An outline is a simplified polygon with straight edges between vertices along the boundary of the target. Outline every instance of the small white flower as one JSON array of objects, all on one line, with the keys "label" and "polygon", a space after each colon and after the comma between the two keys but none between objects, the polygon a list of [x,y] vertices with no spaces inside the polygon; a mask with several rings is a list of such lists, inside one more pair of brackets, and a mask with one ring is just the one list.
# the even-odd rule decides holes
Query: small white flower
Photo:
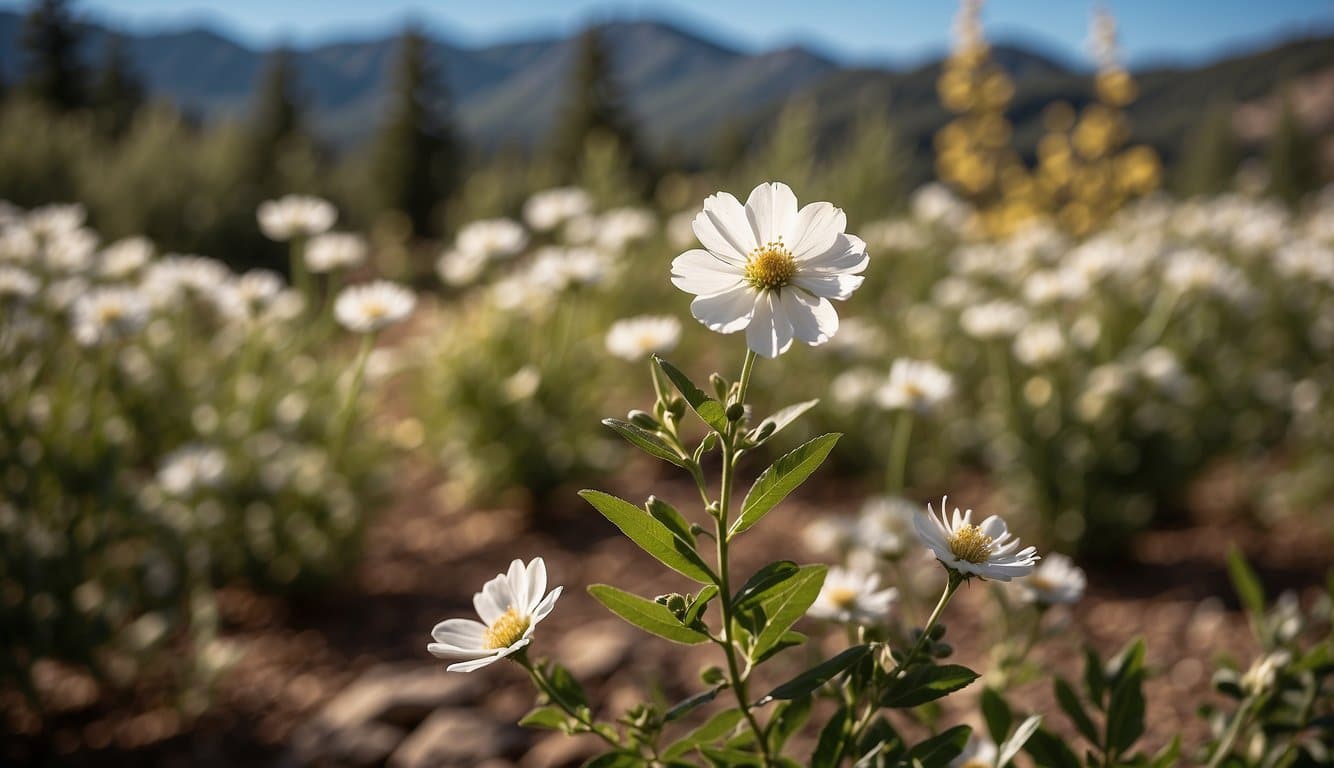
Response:
[{"label": "small white flower", "polygon": [[953,379],[951,375],[931,362],[901,358],[893,362],[887,383],[880,387],[876,394],[877,403],[884,408],[893,410],[906,409],[925,414],[953,394]]},{"label": "small white flower", "polygon": [[538,251],[529,269],[527,280],[535,286],[541,286],[550,291],[557,291],[574,286],[594,284],[601,281],[607,271],[607,258],[591,248],[547,246]]},{"label": "small white flower", "polygon": [[9,266],[0,266],[0,300],[10,297],[16,297],[20,299],[28,299],[35,295],[40,287],[39,281],[32,275],[21,268]]},{"label": "small white flower", "polygon": [[282,276],[272,270],[260,269],[248,270],[236,280],[236,288],[239,298],[253,309],[266,307],[277,298],[283,292],[285,285]]},{"label": "small white flower", "polygon": [[1065,340],[1059,325],[1055,322],[1048,321],[1032,325],[1023,329],[1016,337],[1013,344],[1013,351],[1017,360],[1031,367],[1038,367],[1057,360],[1065,350]]},{"label": "small white flower", "polygon": [[611,354],[626,360],[633,361],[641,359],[653,354],[665,354],[673,350],[679,342],[682,331],[680,321],[671,316],[640,316],[617,321],[609,330],[606,337],[606,347]]},{"label": "small white flower", "polygon": [[1250,695],[1260,695],[1271,689],[1276,683],[1279,669],[1291,662],[1291,652],[1284,650],[1280,650],[1268,654],[1256,660],[1242,677],[1240,683],[1243,690]]},{"label": "small white flower", "polygon": [[73,331],[77,341],[85,346],[92,346],[120,339],[133,334],[147,323],[149,308],[143,296],[135,289],[122,286],[109,286],[92,290],[75,301],[72,310]]},{"label": "small white flower", "polygon": [[257,217],[260,228],[264,235],[275,241],[286,241],[298,237],[308,237],[326,232],[333,226],[338,213],[331,203],[318,197],[302,195],[286,195],[279,199],[261,203],[257,211]]},{"label": "small white flower", "polygon": [[979,525],[972,524],[972,510],[961,511],[956,507],[951,518],[946,513],[946,499],[942,499],[942,509],[938,515],[929,504],[926,515],[918,514],[913,520],[920,539],[946,567],[966,577],[977,576],[987,579],[1007,582],[1015,578],[1028,575],[1040,558],[1032,546],[1019,550],[1019,540],[1011,536],[1004,521],[999,516],[989,516]]},{"label": "small white flower", "polygon": [[900,497],[875,496],[865,501],[856,520],[854,536],[856,545],[881,558],[896,558],[904,554],[913,537],[914,521],[918,514],[917,505]]},{"label": "small white flower", "polygon": [[328,232],[312,238],[305,248],[303,256],[304,262],[309,271],[313,273],[327,273],[359,266],[366,261],[368,249],[365,239],[358,234]]},{"label": "small white flower", "polygon": [[511,219],[499,218],[474,221],[461,228],[455,240],[455,249],[460,252],[476,256],[484,260],[503,259],[518,255],[528,244],[528,234],[521,225]]},{"label": "small white flower", "polygon": [[382,280],[370,283],[352,286],[342,290],[335,300],[334,313],[336,320],[344,327],[354,332],[365,333],[375,332],[404,320],[414,309],[417,297],[408,289],[394,283]]},{"label": "small white flower", "polygon": [[1184,293],[1197,292],[1210,293],[1231,301],[1239,303],[1247,300],[1251,292],[1244,274],[1218,257],[1201,250],[1184,250],[1166,255],[1167,265],[1162,278],[1167,284]]},{"label": "small white flower", "polygon": [[881,623],[887,619],[892,605],[898,594],[895,588],[880,590],[880,576],[875,573],[861,573],[836,566],[829,569],[820,592],[808,611],[809,615],[814,618],[850,624],[871,625]]},{"label": "small white flower", "polygon": [[848,409],[869,402],[877,393],[881,385],[882,374],[868,368],[860,367],[847,370],[835,377],[831,384],[831,397],[836,404]]},{"label": "small white flower", "polygon": [[480,276],[487,265],[488,259],[482,254],[471,251],[448,250],[438,260],[436,264],[437,273],[446,286],[461,287],[473,283]]},{"label": "small white flower", "polygon": [[101,251],[99,271],[102,277],[114,280],[123,280],[135,274],[149,262],[153,255],[154,249],[152,242],[146,238],[141,236],[122,239],[106,247]]},{"label": "small white flower", "polygon": [[464,660],[447,666],[448,671],[469,672],[489,665],[525,648],[531,641],[536,625],[550,613],[563,588],[558,586],[547,594],[547,573],[543,559],[537,556],[528,565],[517,559],[511,563],[507,573],[498,575],[483,586],[482,590],[474,595],[474,606],[482,622],[465,619],[448,619],[436,625],[432,631],[433,642],[426,649],[438,658]]},{"label": "small white flower", "polygon": [[36,236],[23,223],[12,223],[0,228],[0,262],[5,262],[21,264],[30,264],[38,254],[39,246]]},{"label": "small white flower", "polygon": [[92,268],[98,245],[98,235],[85,227],[68,231],[62,231],[51,234],[47,239],[42,254],[43,267],[49,272],[74,275],[88,273]]},{"label": "small white flower", "polygon": [[226,456],[221,450],[213,446],[198,444],[188,444],[173,451],[165,456],[157,474],[157,481],[165,492],[178,496],[187,495],[197,490],[216,487],[221,483],[227,468]]},{"label": "small white flower", "polygon": [[1036,567],[1031,575],[1013,582],[1019,590],[1022,599],[1027,602],[1044,605],[1071,604],[1077,603],[1082,597],[1086,586],[1086,574],[1068,557],[1058,553],[1052,553],[1042,559],[1041,564]]},{"label": "small white flower", "polygon": [[1021,306],[1004,300],[998,300],[970,307],[963,311],[960,317],[960,325],[967,334],[981,340],[986,340],[1012,337],[1021,330],[1028,320],[1028,314]]},{"label": "small white flower", "polygon": [[76,203],[68,204],[51,204],[32,209],[25,218],[25,223],[29,231],[38,239],[46,239],[68,233],[81,228],[86,218],[87,212],[83,205]]},{"label": "small white flower", "polygon": [[749,349],[770,359],[786,351],[796,338],[812,346],[826,342],[837,332],[839,320],[830,300],[845,300],[864,282],[860,274],[869,263],[864,241],[844,233],[846,217],[843,211],[826,202],[811,203],[799,210],[796,196],[787,185],[775,182],[757,185],[744,206],[731,194],[721,192],[709,197],[694,222],[695,233],[706,248],[687,251],[673,260],[671,282],[683,291],[697,295],[691,305],[692,314],[712,330],[726,334],[746,329]]},{"label": "small white flower", "polygon": [[996,764],[998,757],[998,749],[995,743],[985,738],[972,737],[961,754],[949,763],[950,768],[999,768]]},{"label": "small white flower", "polygon": [[536,193],[525,203],[523,211],[524,218],[530,227],[539,232],[546,232],[554,229],[567,220],[588,213],[592,208],[592,199],[584,190],[574,187],[564,187],[551,189]]},{"label": "small white flower", "polygon": [[842,516],[827,516],[818,518],[806,526],[802,532],[802,540],[807,549],[818,555],[842,555],[857,538],[857,525],[856,520]]},{"label": "small white flower", "polygon": [[969,216],[968,208],[960,199],[943,184],[933,182],[920,187],[913,195],[910,205],[915,218],[926,223],[938,225],[957,231],[963,227]]},{"label": "small white flower", "polygon": [[625,207],[608,211],[599,216],[597,222],[595,239],[598,246],[606,251],[614,253],[621,251],[632,242],[643,239],[652,234],[656,226],[656,217],[650,212],[641,208]]}]

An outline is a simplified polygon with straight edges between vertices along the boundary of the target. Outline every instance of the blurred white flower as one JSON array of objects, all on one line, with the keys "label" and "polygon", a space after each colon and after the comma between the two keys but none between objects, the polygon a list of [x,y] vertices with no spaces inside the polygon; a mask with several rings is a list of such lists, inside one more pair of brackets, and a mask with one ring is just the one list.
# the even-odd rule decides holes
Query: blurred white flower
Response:
[{"label": "blurred white flower", "polygon": [[980,340],[987,340],[1013,337],[1028,321],[1028,314],[1021,306],[1005,300],[996,300],[987,303],[966,308],[960,315],[960,324],[964,331],[969,335]]},{"label": "blurred white flower", "polygon": [[942,499],[942,509],[938,515],[930,505],[925,515],[919,513],[914,519],[914,525],[920,538],[943,565],[965,577],[977,576],[981,578],[1006,582],[1030,574],[1040,557],[1033,546],[1019,549],[1020,540],[1012,537],[1003,519],[995,515],[989,516],[978,525],[972,523],[972,509],[961,512],[956,506],[951,517],[947,512],[947,499]]},{"label": "blurred white flower", "polygon": [[29,265],[35,258],[39,249],[37,238],[32,233],[23,223],[15,223],[0,227],[0,262],[5,262]]},{"label": "blurred white flower", "polygon": [[900,497],[874,496],[865,501],[855,521],[854,542],[857,547],[867,550],[877,557],[891,559],[899,557],[905,553],[910,542],[914,541],[914,521],[919,513],[917,504]]},{"label": "blurred white flower", "polygon": [[507,378],[502,383],[502,390],[508,400],[516,402],[530,398],[538,392],[542,379],[541,371],[534,365],[526,365]]},{"label": "blurred white flower", "polygon": [[1271,652],[1257,659],[1243,675],[1240,682],[1241,688],[1248,694],[1254,696],[1260,695],[1270,690],[1276,683],[1279,670],[1291,662],[1292,658],[1290,651],[1284,650]]},{"label": "blurred white flower", "polygon": [[523,211],[524,219],[531,228],[540,232],[546,232],[554,229],[569,219],[588,213],[592,208],[592,199],[584,190],[574,187],[563,187],[538,192],[526,201]]},{"label": "blurred white flower", "polygon": [[48,272],[66,274],[85,274],[92,270],[98,246],[98,236],[90,230],[82,228],[54,233],[47,238],[41,252],[42,265]]},{"label": "blurred white flower", "polygon": [[813,618],[848,624],[875,625],[887,620],[893,603],[899,594],[896,588],[880,589],[880,576],[875,573],[861,573],[837,566],[829,568],[820,592],[807,613]]},{"label": "blurred white flower", "polygon": [[352,331],[360,333],[372,333],[399,322],[412,313],[416,303],[416,297],[411,290],[391,282],[381,280],[347,287],[338,294],[334,306],[334,315],[339,324]]},{"label": "blurred white flower", "polygon": [[798,210],[796,197],[785,183],[762,183],[753,190],[744,208],[734,196],[721,192],[709,197],[695,220],[695,232],[707,250],[693,249],[677,257],[672,264],[672,281],[679,289],[697,296],[691,303],[692,314],[710,329],[725,334],[746,329],[749,349],[770,359],[786,351],[796,338],[814,346],[828,341],[838,330],[838,316],[829,300],[847,300],[864,279],[859,275],[869,262],[862,240],[845,234],[845,213],[826,202],[812,203]]},{"label": "blurred white flower", "polygon": [[816,555],[827,556],[833,555],[842,556],[855,540],[857,535],[857,523],[855,519],[842,516],[821,516],[810,523],[802,530],[802,540],[807,549]]},{"label": "blurred white flower", "polygon": [[154,251],[154,247],[151,241],[143,236],[122,239],[103,248],[99,257],[99,272],[102,277],[114,280],[125,280],[135,274],[151,261]]},{"label": "blurred white flower", "polygon": [[1218,257],[1201,250],[1185,250],[1174,252],[1166,256],[1167,263],[1163,278],[1168,285],[1184,293],[1196,291],[1213,294],[1225,299],[1241,302],[1248,298],[1250,291],[1244,274]]},{"label": "blurred white flower", "polygon": [[337,211],[330,202],[314,196],[288,194],[278,199],[261,203],[257,211],[257,218],[261,230],[266,237],[276,241],[285,241],[300,237],[308,237],[326,232],[332,227],[337,217]]},{"label": "blurred white flower", "polygon": [[86,208],[77,202],[68,204],[51,204],[32,209],[25,218],[25,226],[36,237],[44,240],[75,231],[83,226],[87,215]]},{"label": "blurred white flower", "polygon": [[1059,324],[1053,321],[1046,321],[1025,327],[1016,337],[1013,344],[1014,357],[1029,367],[1039,367],[1059,359],[1065,351],[1066,343]]},{"label": "blurred white flower", "polygon": [[236,280],[236,288],[239,298],[249,306],[252,311],[266,307],[282,293],[285,287],[285,283],[281,275],[271,270],[261,269],[254,269],[246,272]]},{"label": "blurred white flower", "polygon": [[1089,290],[1088,281],[1082,273],[1072,269],[1039,270],[1030,274],[1023,283],[1023,293],[1026,301],[1035,306],[1044,306],[1064,301],[1074,301],[1084,298]]},{"label": "blurred white flower", "polygon": [[510,219],[498,218],[470,222],[460,229],[455,240],[455,250],[461,253],[467,254],[487,260],[508,258],[517,255],[528,245],[528,234],[520,224]]},{"label": "blurred white flower", "polygon": [[550,291],[556,291],[575,286],[594,284],[601,281],[607,270],[607,257],[591,248],[547,246],[537,251],[529,268],[528,280],[533,284],[543,286]]},{"label": "blurred white flower", "polygon": [[673,350],[679,342],[682,330],[680,321],[672,316],[639,316],[618,321],[611,326],[605,340],[607,350],[612,354],[623,359],[631,361],[642,359],[652,354],[666,354]]},{"label": "blurred white flower", "polygon": [[225,454],[215,446],[200,444],[187,444],[167,454],[163,459],[157,474],[158,483],[166,493],[178,496],[185,496],[199,490],[217,487],[222,481],[227,470],[227,462]]},{"label": "blurred white flower", "polygon": [[985,737],[971,736],[963,751],[949,763],[949,768],[1004,768],[995,764],[999,757],[997,745]]},{"label": "blurred white flower", "polygon": [[830,392],[832,400],[838,405],[848,408],[870,402],[883,383],[883,374],[868,368],[861,367],[846,370],[836,376],[831,383]]},{"label": "blurred white flower", "polygon": [[149,307],[143,296],[135,289],[123,286],[108,286],[93,289],[75,301],[72,310],[73,332],[79,343],[85,346],[92,346],[118,340],[133,334],[143,327],[148,318]]},{"label": "blurred white flower", "polygon": [[446,285],[460,287],[469,285],[478,279],[487,265],[488,260],[485,255],[472,251],[463,251],[451,249],[447,251],[437,260],[436,267],[437,274]]},{"label": "blurred white flower", "polygon": [[498,575],[483,586],[482,590],[474,595],[474,607],[482,621],[462,619],[448,619],[436,625],[431,632],[434,641],[426,649],[438,658],[464,660],[448,665],[447,671],[469,672],[482,668],[524,649],[531,641],[536,625],[550,613],[563,588],[558,586],[547,594],[547,573],[543,559],[537,556],[528,565],[517,559],[512,562],[507,573]]},{"label": "blurred white flower", "polygon": [[1072,604],[1078,602],[1082,597],[1086,587],[1086,577],[1084,571],[1080,568],[1068,557],[1059,553],[1053,553],[1044,557],[1041,562],[1030,575],[1012,582],[1025,602],[1044,605]]},{"label": "blurred white flower", "polygon": [[672,215],[668,220],[665,228],[669,243],[676,248],[686,248],[696,245],[698,241],[693,230],[693,224],[694,214],[688,211],[683,211]]},{"label": "blurred white flower", "polygon": [[40,287],[39,281],[31,274],[25,270],[18,267],[0,265],[0,300],[12,297],[27,299],[35,295]]},{"label": "blurred white flower", "polygon": [[358,234],[338,232],[327,232],[313,237],[304,248],[303,259],[307,269],[312,273],[327,273],[359,266],[367,260],[368,246],[364,238]]},{"label": "blurred white flower", "polygon": [[657,222],[653,213],[642,208],[624,207],[607,211],[598,217],[595,237],[597,245],[604,250],[614,253],[619,252],[632,242],[646,238],[654,232]]},{"label": "blurred white flower", "polygon": [[910,205],[913,216],[920,221],[958,231],[964,226],[969,216],[968,207],[943,184],[933,182],[922,186],[913,194]]},{"label": "blurred white flower", "polygon": [[882,408],[894,410],[905,409],[920,413],[928,412],[953,394],[953,376],[932,362],[901,358],[894,361],[887,382],[876,391],[876,401]]}]

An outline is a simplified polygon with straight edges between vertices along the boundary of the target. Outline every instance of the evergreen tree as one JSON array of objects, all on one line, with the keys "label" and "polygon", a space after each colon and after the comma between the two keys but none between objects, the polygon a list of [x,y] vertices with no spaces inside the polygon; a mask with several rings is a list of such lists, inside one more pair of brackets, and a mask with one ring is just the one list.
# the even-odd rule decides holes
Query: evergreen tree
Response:
[{"label": "evergreen tree", "polygon": [[1242,151],[1232,128],[1232,109],[1227,105],[1221,104],[1211,108],[1186,136],[1181,155],[1178,187],[1183,196],[1219,194],[1231,188],[1242,158]]},{"label": "evergreen tree", "polygon": [[448,95],[438,65],[430,60],[427,40],[418,31],[410,29],[402,36],[392,102],[387,120],[381,128],[373,150],[372,165],[379,210],[398,211],[406,215],[416,236],[430,236],[440,232],[441,207],[451,195],[460,176],[458,171],[462,153],[450,119]]},{"label": "evergreen tree", "polygon": [[617,155],[623,158],[631,175],[644,192],[651,188],[654,175],[650,162],[637,140],[633,124],[612,74],[610,56],[597,28],[588,28],[580,38],[569,93],[553,143],[553,162],[564,181],[572,182],[577,179],[590,139],[615,143]]},{"label": "evergreen tree", "polygon": [[1318,150],[1315,143],[1302,126],[1293,106],[1290,94],[1284,93],[1280,115],[1269,145],[1268,154],[1270,193],[1292,205],[1299,203],[1303,197],[1319,186]]},{"label": "evergreen tree", "polygon": [[112,35],[106,42],[103,63],[94,86],[92,102],[98,113],[99,126],[110,136],[118,138],[124,135],[144,101],[144,88],[132,71],[123,40],[119,35]]},{"label": "evergreen tree", "polygon": [[282,156],[300,141],[302,129],[301,106],[297,92],[296,75],[290,51],[280,47],[272,53],[262,76],[248,129],[250,146],[247,156],[248,170],[246,177],[264,194],[278,194],[278,180]]},{"label": "evergreen tree", "polygon": [[84,106],[86,98],[85,73],[79,58],[80,33],[65,0],[37,0],[26,18],[21,43],[24,53],[23,80],[24,90],[32,97],[48,106],[61,111],[72,111]]}]

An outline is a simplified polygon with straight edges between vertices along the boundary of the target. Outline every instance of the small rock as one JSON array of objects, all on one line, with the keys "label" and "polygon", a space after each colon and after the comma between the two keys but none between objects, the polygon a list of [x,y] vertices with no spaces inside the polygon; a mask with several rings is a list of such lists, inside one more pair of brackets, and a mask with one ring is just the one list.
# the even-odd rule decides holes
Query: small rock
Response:
[{"label": "small rock", "polygon": [[619,621],[600,621],[570,631],[561,638],[556,656],[571,672],[576,678],[590,678],[606,676],[618,669],[628,658],[634,643],[634,635],[628,627]]},{"label": "small rock", "polygon": [[444,709],[437,711],[407,737],[389,759],[389,768],[441,768],[452,766],[473,768],[486,759],[517,755],[526,741],[523,732],[515,726],[486,719],[466,710]]}]

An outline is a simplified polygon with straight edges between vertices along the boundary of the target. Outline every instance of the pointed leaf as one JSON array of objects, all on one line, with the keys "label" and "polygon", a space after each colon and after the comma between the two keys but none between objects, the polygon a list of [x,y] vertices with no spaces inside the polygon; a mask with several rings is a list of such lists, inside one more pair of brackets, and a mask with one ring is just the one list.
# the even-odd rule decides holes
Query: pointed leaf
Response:
[{"label": "pointed leaf", "polygon": [[701,616],[706,609],[709,602],[718,595],[719,591],[718,587],[714,585],[710,585],[701,589],[693,599],[686,611],[682,619],[682,623],[687,626],[693,625]]},{"label": "pointed leaf", "polygon": [[825,565],[808,565],[800,568],[798,572],[761,602],[768,619],[757,638],[751,656],[757,657],[782,640],[788,629],[805,614],[818,595],[823,584],[827,569]]},{"label": "pointed leaf", "polygon": [[762,444],[770,439],[792,423],[799,417],[819,403],[818,398],[786,406],[763,420],[750,433],[757,437],[764,432],[768,423],[774,425],[764,439],[755,441],[757,445]]},{"label": "pointed leaf", "polygon": [[789,560],[782,560],[768,564],[755,573],[746,581],[733,598],[733,604],[739,610],[745,609],[762,600],[765,594],[770,590],[797,573],[800,567],[794,562]]},{"label": "pointed leaf", "polygon": [[1033,759],[1034,765],[1038,768],[1082,768],[1082,763],[1075,753],[1069,748],[1063,740],[1040,728],[1032,734],[1023,749]]},{"label": "pointed leaf", "polygon": [[865,657],[871,650],[871,645],[864,644],[849,648],[778,686],[757,702],[757,707],[775,699],[786,700],[807,696]]},{"label": "pointed leaf", "polygon": [[532,710],[519,720],[518,725],[523,727],[554,730],[565,730],[570,719],[565,713],[556,707],[544,706]]},{"label": "pointed leaf", "polygon": [[673,535],[690,545],[693,550],[697,542],[695,536],[691,531],[689,521],[669,503],[655,496],[650,496],[646,503],[645,507],[649,514],[669,529]]},{"label": "pointed leaf", "polygon": [[720,402],[709,397],[692,382],[685,374],[670,363],[655,354],[654,359],[661,370],[666,374],[694,412],[709,426],[719,433],[725,432],[728,425],[724,407]]},{"label": "pointed leaf", "polygon": [[1101,743],[1094,723],[1085,710],[1072,686],[1062,678],[1056,677],[1053,682],[1054,693],[1059,705],[1069,718],[1076,728],[1090,743],[1097,745]]},{"label": "pointed leaf", "polygon": [[1028,718],[1016,729],[1014,734],[999,746],[996,768],[1004,768],[1009,763],[1036,731],[1040,725],[1042,720],[1041,715],[1033,715]]},{"label": "pointed leaf", "polygon": [[849,713],[845,707],[841,707],[826,724],[819,734],[817,745],[810,762],[811,768],[835,768],[841,760],[847,735]]},{"label": "pointed leaf", "polygon": [[656,602],[607,585],[596,584],[588,587],[588,592],[608,609],[628,622],[646,631],[665,639],[684,644],[697,644],[709,640],[707,635],[696,630],[683,626],[666,607]]},{"label": "pointed leaf", "polygon": [[915,761],[924,766],[945,766],[965,750],[972,729],[964,724],[949,729],[914,746],[909,753],[910,762]]},{"label": "pointed leaf", "polygon": [[673,534],[671,530],[642,509],[612,495],[592,490],[584,490],[578,494],[588,502],[641,548],[667,566],[681,574],[702,584],[711,584],[717,581],[709,567],[691,546]]},{"label": "pointed leaf", "polygon": [[750,528],[808,478],[824,461],[841,435],[836,433],[829,433],[813,439],[785,455],[762,473],[745,497],[740,515],[727,534],[729,538]]},{"label": "pointed leaf", "polygon": [[889,685],[881,701],[882,706],[892,708],[903,708],[917,706],[937,699],[965,687],[979,677],[978,673],[960,665],[924,665],[912,669]]},{"label": "pointed leaf", "polygon": [[669,746],[661,756],[669,761],[682,756],[698,745],[710,744],[722,738],[732,731],[741,720],[743,716],[739,709],[729,709],[718,713],[700,726]]},{"label": "pointed leaf", "polygon": [[804,725],[810,717],[812,705],[812,697],[801,697],[783,703],[779,705],[766,728],[765,734],[772,754],[780,754],[788,739]]},{"label": "pointed leaf", "polygon": [[985,687],[981,696],[981,707],[984,719],[987,725],[989,735],[993,743],[999,744],[1003,741],[1008,733],[1013,722],[1013,715],[1009,706],[1002,696],[997,691],[990,687]]},{"label": "pointed leaf", "polygon": [[626,440],[650,455],[668,462],[682,468],[688,468],[687,460],[659,436],[632,423],[612,418],[603,419],[602,423],[615,431]]},{"label": "pointed leaf", "polygon": [[1142,691],[1143,671],[1138,671],[1121,679],[1112,692],[1107,711],[1107,745],[1118,754],[1127,751],[1139,738],[1145,730],[1145,702]]},{"label": "pointed leaf", "polygon": [[679,719],[700,706],[714,700],[721,691],[728,686],[724,684],[694,695],[678,703],[668,710],[664,716],[665,720],[669,722]]},{"label": "pointed leaf", "polygon": [[1254,620],[1258,620],[1264,614],[1265,599],[1261,582],[1240,551],[1235,545],[1230,545],[1227,557],[1227,569],[1235,590],[1243,606]]},{"label": "pointed leaf", "polygon": [[754,663],[757,665],[767,660],[785,649],[803,644],[808,639],[805,635],[799,632],[793,631],[787,631],[783,635],[777,642],[755,657]]}]

